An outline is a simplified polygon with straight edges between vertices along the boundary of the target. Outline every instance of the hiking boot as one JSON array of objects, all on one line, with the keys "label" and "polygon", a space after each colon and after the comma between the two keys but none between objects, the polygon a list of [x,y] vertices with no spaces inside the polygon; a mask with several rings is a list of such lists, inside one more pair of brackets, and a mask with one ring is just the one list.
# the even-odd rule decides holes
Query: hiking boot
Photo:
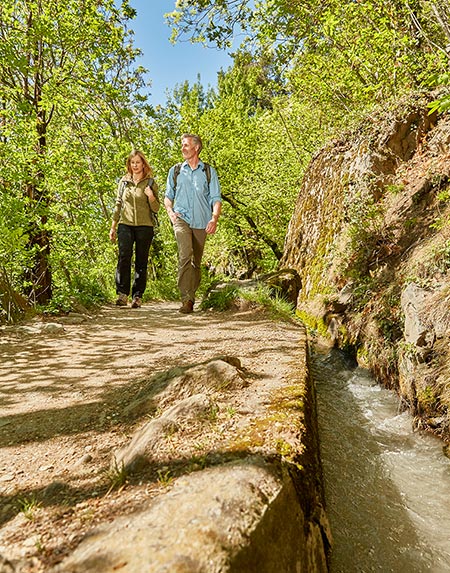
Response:
[{"label": "hiking boot", "polygon": [[184,302],[183,303],[179,310],[180,313],[188,314],[193,312],[194,302],[190,300],[188,300]]},{"label": "hiking boot", "polygon": [[142,300],[140,297],[134,296],[131,304],[131,308],[140,308],[142,305]]},{"label": "hiking boot", "polygon": [[123,293],[119,293],[115,304],[117,305],[115,306],[127,306],[127,303],[128,299],[127,295]]}]

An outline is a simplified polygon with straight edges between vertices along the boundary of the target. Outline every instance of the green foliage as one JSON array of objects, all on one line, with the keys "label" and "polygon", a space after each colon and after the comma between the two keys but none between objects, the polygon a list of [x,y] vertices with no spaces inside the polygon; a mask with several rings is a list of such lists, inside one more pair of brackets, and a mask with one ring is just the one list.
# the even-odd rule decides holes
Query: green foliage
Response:
[{"label": "green foliage", "polygon": [[139,53],[131,47],[125,23],[131,12],[118,10],[112,1],[103,2],[101,10],[93,0],[81,4],[69,0],[62,11],[58,1],[21,3],[5,0],[1,6],[0,87],[2,95],[0,141],[0,190],[6,209],[0,220],[0,236],[9,237],[0,247],[0,255],[15,287],[35,302],[45,303],[51,298],[53,289],[65,281],[70,290],[100,260],[100,268],[104,259],[100,246],[104,241],[105,219],[109,217],[108,187],[114,192],[114,182],[119,170],[117,160],[129,152],[132,133],[140,126],[135,115],[141,105],[138,93],[143,84],[140,71],[127,67]]},{"label": "green foliage", "polygon": [[219,90],[213,107],[206,109],[201,117],[199,128],[205,135],[205,158],[216,166],[220,178],[223,198],[223,213],[215,239],[207,243],[205,261],[218,272],[242,278],[251,276],[256,272],[267,272],[275,268],[282,253],[285,235],[297,192],[296,184],[300,180],[312,149],[305,149],[295,143],[305,132],[300,121],[294,120],[297,114],[290,114],[283,102],[271,99],[277,88],[270,78],[270,64],[264,59],[255,62],[249,54],[239,53],[234,68],[219,78]]},{"label": "green foliage", "polygon": [[258,306],[263,307],[270,315],[273,319],[290,320],[294,319],[294,305],[282,297],[277,291],[262,284],[253,290],[240,290],[240,297],[244,300],[254,303]]},{"label": "green foliage", "polygon": [[288,69],[294,92],[319,111],[332,112],[332,121],[345,122],[350,113],[399,94],[425,80],[436,70],[444,71],[447,61],[446,50],[449,19],[448,1],[444,5],[433,2],[415,2],[413,6],[403,0],[393,3],[387,0],[369,0],[362,2],[332,0],[326,3],[315,0],[300,2],[263,0],[255,4],[247,0],[236,2],[230,0],[217,3],[200,0],[185,0],[168,18],[174,32],[174,37],[187,36],[196,41],[210,42],[219,46],[227,46],[237,31],[244,33],[244,45],[250,46],[260,54],[270,52],[274,59],[274,75],[283,76]]},{"label": "green foliage", "polygon": [[342,274],[355,282],[355,294],[360,306],[364,305],[373,281],[371,271],[381,263],[386,252],[389,252],[389,246],[394,240],[384,221],[382,203],[376,200],[375,193],[371,191],[370,182],[368,182],[366,189],[355,196],[351,194],[346,198],[346,217],[348,221],[347,231],[348,235],[348,244],[342,255]]},{"label": "green foliage", "polygon": [[400,194],[404,189],[404,184],[389,184],[385,186],[386,191],[391,194],[396,195]]},{"label": "green foliage", "polygon": [[436,389],[428,385],[422,389],[417,391],[417,398],[419,407],[423,412],[427,412],[433,414],[436,410],[438,406],[439,402],[439,396],[436,395]]},{"label": "green foliage", "polygon": [[450,85],[450,72],[439,74],[435,74],[430,77],[428,83],[434,86],[444,86],[444,92],[440,94],[438,98],[428,104],[430,110],[429,115],[438,112],[442,113],[448,111],[450,108],[450,93],[448,93],[448,88]]},{"label": "green foliage", "polygon": [[115,458],[113,463],[105,472],[105,476],[109,484],[108,493],[115,489],[121,490],[127,485],[129,478],[129,471],[123,463],[118,464]]},{"label": "green foliage", "polygon": [[201,304],[201,309],[206,310],[211,309],[219,311],[223,311],[239,307],[244,300],[255,308],[264,309],[274,319],[291,320],[295,317],[294,312],[294,305],[283,298],[277,291],[262,284],[260,284],[253,288],[242,288],[231,284],[216,290],[212,289],[203,300]]},{"label": "green foliage", "polygon": [[[203,89],[199,79],[193,86],[184,81],[169,94],[165,106],[150,108],[143,93],[145,70],[135,64],[139,51],[134,48],[129,27],[137,12],[126,3],[67,0],[63,11],[57,0],[26,2],[4,1],[0,9],[0,201],[0,267],[7,277],[9,288],[51,312],[66,311],[78,303],[87,306],[112,299],[117,247],[107,241],[117,177],[123,174],[125,158],[133,147],[142,149],[150,159],[163,197],[168,168],[180,159],[180,136],[185,131],[200,133],[205,143],[202,158],[217,167],[223,195],[223,212],[216,235],[208,237],[204,257],[204,290],[213,276],[246,278],[273,270],[282,256],[284,241],[303,175],[312,155],[335,133],[356,121],[380,102],[388,106],[392,99],[424,83],[444,87],[440,97],[430,105],[430,112],[448,110],[447,30],[449,26],[449,3],[367,0],[363,2],[264,0],[260,2],[188,0],[179,3],[168,17],[176,37],[192,36],[194,40],[226,47],[238,30],[246,40],[234,51],[234,66],[219,74],[217,91]],[[391,239],[380,225],[379,206],[368,197],[359,197],[348,207],[350,251],[346,274],[361,283],[361,304],[365,301],[364,289],[370,288],[370,266]],[[176,298],[177,251],[170,223],[163,211],[160,232],[152,246],[146,299]],[[441,190],[442,201],[449,193]]]},{"label": "green foliage", "polygon": [[200,307],[203,310],[213,309],[219,311],[223,311],[228,310],[234,306],[238,294],[238,290],[235,286],[231,285],[216,291],[213,288],[208,294],[206,298],[202,300]]},{"label": "green foliage", "polygon": [[158,480],[158,484],[163,487],[169,487],[172,483],[174,479],[169,468],[166,466],[163,467],[157,470]]},{"label": "green foliage", "polygon": [[436,112],[445,112],[449,110],[450,108],[450,94],[447,94],[442,96],[438,99],[430,103],[429,106],[430,109],[429,114],[431,115]]},{"label": "green foliage", "polygon": [[436,250],[433,254],[433,267],[438,271],[442,273],[446,273],[450,267],[450,240],[447,240],[442,244],[440,248]]},{"label": "green foliage", "polygon": [[325,338],[329,338],[328,328],[323,319],[319,319],[318,317],[303,311],[296,310],[296,317],[301,321],[310,332],[314,335],[318,334]]}]

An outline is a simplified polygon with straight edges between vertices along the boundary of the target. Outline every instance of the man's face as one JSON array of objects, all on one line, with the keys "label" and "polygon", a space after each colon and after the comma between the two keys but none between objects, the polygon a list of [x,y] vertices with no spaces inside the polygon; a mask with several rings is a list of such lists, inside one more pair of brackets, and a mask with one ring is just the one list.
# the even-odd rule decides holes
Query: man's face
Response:
[{"label": "man's face", "polygon": [[197,148],[194,144],[192,139],[190,138],[183,138],[182,140],[182,144],[181,149],[184,160],[188,160],[193,157],[197,154]]}]

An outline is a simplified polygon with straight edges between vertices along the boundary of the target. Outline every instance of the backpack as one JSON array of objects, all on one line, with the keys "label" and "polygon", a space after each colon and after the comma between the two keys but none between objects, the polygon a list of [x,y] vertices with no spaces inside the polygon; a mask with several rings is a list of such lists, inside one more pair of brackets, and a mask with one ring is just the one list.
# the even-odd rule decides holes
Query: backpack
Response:
[{"label": "backpack", "polygon": [[[175,163],[173,175],[174,179],[174,189],[176,190],[177,183],[177,179],[181,169],[181,167],[183,163],[181,162],[176,164]],[[205,172],[207,180],[208,188],[209,190],[209,187],[211,179],[211,167],[209,163],[204,162],[203,171]]]}]

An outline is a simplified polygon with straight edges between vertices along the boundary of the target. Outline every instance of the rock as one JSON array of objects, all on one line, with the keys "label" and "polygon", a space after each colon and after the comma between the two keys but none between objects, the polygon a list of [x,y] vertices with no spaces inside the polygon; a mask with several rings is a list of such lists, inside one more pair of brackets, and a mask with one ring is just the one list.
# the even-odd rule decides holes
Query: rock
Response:
[{"label": "rock", "polygon": [[17,571],[16,570],[12,563],[7,559],[1,555],[0,556],[0,573],[14,573]]},{"label": "rock", "polygon": [[443,452],[446,457],[450,458],[450,444],[446,443],[448,444],[444,444],[443,448]]},{"label": "rock", "polygon": [[255,291],[261,285],[265,285],[291,303],[295,306],[299,292],[301,288],[301,280],[297,270],[289,268],[285,268],[274,272],[250,279],[235,280],[215,283],[207,292],[205,296],[204,302],[209,298],[222,291],[235,288],[244,291]]},{"label": "rock", "polygon": [[56,323],[45,323],[41,326],[40,331],[40,333],[45,334],[55,335],[64,333],[64,327],[62,324]]},{"label": "rock", "polygon": [[48,335],[56,335],[64,333],[64,328],[62,324],[49,322],[47,323],[43,323],[39,322],[32,325],[21,325],[13,328],[15,332],[21,335],[37,335],[41,334]]},{"label": "rock", "polygon": [[343,287],[336,298],[331,300],[330,303],[333,311],[337,313],[341,313],[345,311],[351,303],[353,296],[353,286],[349,283]]},{"label": "rock", "polygon": [[239,358],[232,356],[222,356],[201,364],[182,368],[178,367],[150,379],[147,386],[134,401],[124,407],[124,413],[128,416],[137,416],[156,411],[157,408],[166,407],[176,400],[201,393],[210,394],[215,391],[232,391],[246,386],[247,382]]},{"label": "rock", "polygon": [[424,317],[426,316],[426,303],[430,295],[430,293],[414,284],[410,282],[403,291],[401,297],[401,305],[405,316],[404,329],[404,333],[405,341],[423,350],[431,348],[435,339],[435,334],[432,325],[428,324]]},{"label": "rock", "polygon": [[62,316],[58,318],[58,322],[62,323],[63,324],[80,324],[86,321],[87,319],[86,315],[78,313],[68,313],[70,314],[66,316]]},{"label": "rock", "polygon": [[295,306],[297,303],[297,299],[302,285],[300,276],[295,269],[286,268],[262,276],[259,280],[268,286],[275,289],[275,291],[286,300],[290,302]]},{"label": "rock", "polygon": [[180,401],[166,411],[159,417],[147,423],[139,430],[134,435],[130,443],[122,448],[113,456],[113,460],[111,465],[112,469],[123,468],[126,470],[132,471],[142,467],[147,464],[152,460],[152,454],[160,442],[165,440],[168,433],[177,431],[178,423],[188,421],[207,411],[211,407],[211,402],[209,398],[203,394],[197,394]]},{"label": "rock", "polygon": [[77,463],[76,465],[83,465],[87,464],[91,462],[93,458],[91,454],[85,454]]},{"label": "rock", "polygon": [[18,334],[23,335],[31,335],[39,333],[39,328],[35,326],[22,325],[20,326],[14,327],[14,331]]},{"label": "rock", "polygon": [[[179,479],[171,490],[153,501],[138,514],[122,518],[111,525],[101,526],[81,543],[71,556],[54,569],[51,573],[103,573],[119,570],[125,573],[161,573],[165,571],[172,573],[196,573],[203,571],[210,573],[274,573],[279,571],[322,572],[327,570],[322,535],[326,535],[326,529],[322,528],[319,514],[314,523],[307,523],[290,473],[258,456],[251,456],[243,460],[187,475]],[[309,532],[307,542],[301,531]]]}]

